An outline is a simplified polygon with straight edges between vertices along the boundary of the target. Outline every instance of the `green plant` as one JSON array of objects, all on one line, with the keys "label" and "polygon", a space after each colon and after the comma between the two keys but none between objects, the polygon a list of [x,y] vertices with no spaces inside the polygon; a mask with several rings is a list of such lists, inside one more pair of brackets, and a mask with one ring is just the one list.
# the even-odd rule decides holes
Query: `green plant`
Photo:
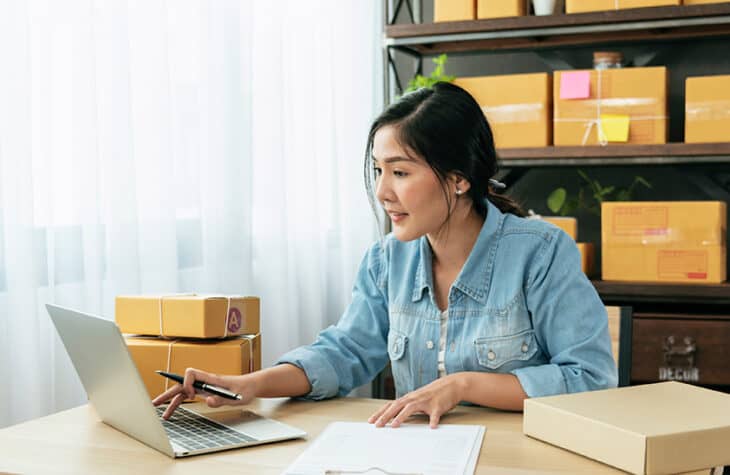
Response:
[{"label": "green plant", "polygon": [[447,61],[447,54],[442,54],[432,60],[436,66],[429,76],[417,75],[410,81],[403,94],[417,90],[424,87],[430,87],[439,82],[452,82],[455,78],[455,76],[445,75],[445,65]]},{"label": "green plant", "polygon": [[596,215],[600,215],[600,209],[602,201],[627,201],[631,200],[636,187],[640,185],[648,189],[652,188],[651,184],[641,176],[634,176],[632,183],[628,187],[602,186],[598,180],[591,178],[581,170],[576,170],[584,182],[578,191],[577,196],[569,196],[567,190],[562,187],[553,190],[547,198],[547,206],[554,213],[563,216],[574,214],[579,211],[584,210]]}]

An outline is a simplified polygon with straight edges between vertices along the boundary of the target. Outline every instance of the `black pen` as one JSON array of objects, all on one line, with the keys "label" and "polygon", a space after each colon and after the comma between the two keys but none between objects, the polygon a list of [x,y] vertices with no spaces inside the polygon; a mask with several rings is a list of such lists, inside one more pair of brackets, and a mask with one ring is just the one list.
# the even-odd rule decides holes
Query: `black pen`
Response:
[{"label": "black pen", "polygon": [[[214,386],[197,380],[192,384],[196,388],[227,399],[238,400],[242,399],[241,395],[216,386]],[[185,378],[177,374],[164,372],[166,371],[157,370],[156,372],[162,376],[182,384]]]}]

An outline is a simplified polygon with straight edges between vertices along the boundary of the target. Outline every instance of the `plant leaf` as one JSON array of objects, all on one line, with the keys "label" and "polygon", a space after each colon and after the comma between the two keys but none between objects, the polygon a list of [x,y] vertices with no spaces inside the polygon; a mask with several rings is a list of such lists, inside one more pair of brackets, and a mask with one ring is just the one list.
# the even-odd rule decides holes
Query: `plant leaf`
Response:
[{"label": "plant leaf", "polygon": [[554,190],[550,194],[547,199],[547,205],[550,210],[554,213],[559,213],[566,201],[567,195],[567,191],[562,187]]}]

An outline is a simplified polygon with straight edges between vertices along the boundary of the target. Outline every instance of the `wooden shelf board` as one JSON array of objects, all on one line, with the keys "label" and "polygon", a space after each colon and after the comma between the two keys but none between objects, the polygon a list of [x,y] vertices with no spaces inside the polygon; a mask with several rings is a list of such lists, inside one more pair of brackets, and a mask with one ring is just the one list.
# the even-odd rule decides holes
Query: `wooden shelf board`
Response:
[{"label": "wooden shelf board", "polygon": [[676,143],[654,145],[645,145],[621,144],[602,146],[558,146],[527,148],[498,149],[498,155],[503,166],[559,166],[582,165],[616,165],[694,163],[698,164],[711,163],[730,163],[730,143],[708,143],[698,144]]},{"label": "wooden shelf board", "polygon": [[397,49],[423,55],[510,49],[536,49],[560,46],[572,46],[654,40],[668,40],[685,38],[730,36],[730,2],[716,4],[658,7],[574,14],[566,14],[543,16],[528,16],[497,19],[415,24],[398,24],[385,26],[385,44]]},{"label": "wooden shelf board", "polygon": [[639,301],[692,302],[700,302],[716,304],[730,303],[730,283],[716,284],[700,284],[696,285],[636,282],[616,282],[595,280],[591,282],[604,300],[612,303],[619,301],[628,302]]}]

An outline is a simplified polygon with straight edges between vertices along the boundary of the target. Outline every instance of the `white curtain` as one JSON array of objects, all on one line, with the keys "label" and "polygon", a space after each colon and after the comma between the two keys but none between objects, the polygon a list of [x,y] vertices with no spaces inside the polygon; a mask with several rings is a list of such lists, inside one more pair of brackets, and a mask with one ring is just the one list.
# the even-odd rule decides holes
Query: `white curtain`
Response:
[{"label": "white curtain", "polygon": [[366,132],[382,101],[379,66],[380,2],[355,0],[270,1],[192,0],[0,0],[0,382],[0,427],[81,404],[86,396],[43,305],[50,302],[113,318],[114,296],[122,293],[193,292],[259,295],[261,299],[264,366],[288,349],[312,341],[319,330],[336,321],[349,299],[351,286],[360,259],[377,234],[361,180]]}]

